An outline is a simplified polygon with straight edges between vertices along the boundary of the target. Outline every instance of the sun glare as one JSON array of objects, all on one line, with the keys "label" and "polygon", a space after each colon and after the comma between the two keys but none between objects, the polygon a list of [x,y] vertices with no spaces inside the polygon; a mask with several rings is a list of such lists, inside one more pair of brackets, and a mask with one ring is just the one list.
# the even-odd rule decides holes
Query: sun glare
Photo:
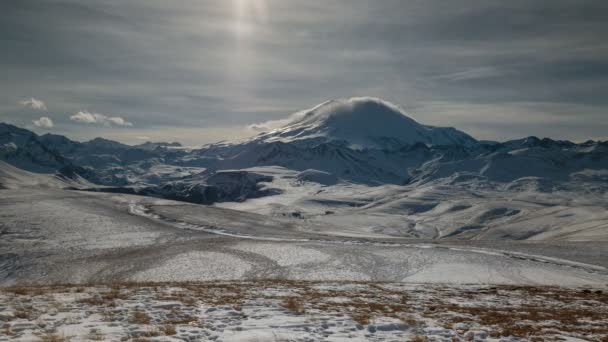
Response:
[{"label": "sun glare", "polygon": [[234,5],[235,25],[235,30],[238,35],[249,35],[254,33],[254,30],[257,24],[266,20],[266,0],[233,0]]}]

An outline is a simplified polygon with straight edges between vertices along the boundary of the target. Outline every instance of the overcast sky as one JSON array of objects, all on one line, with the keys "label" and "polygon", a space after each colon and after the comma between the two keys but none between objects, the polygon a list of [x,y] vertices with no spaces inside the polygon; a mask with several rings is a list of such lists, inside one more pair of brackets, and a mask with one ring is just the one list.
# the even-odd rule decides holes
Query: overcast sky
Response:
[{"label": "overcast sky", "polygon": [[533,1],[325,0],[120,0],[1,0],[0,5],[0,120],[32,129],[39,133],[54,132],[80,140],[101,136],[133,144],[145,140],[178,140],[192,145],[254,134],[247,125],[284,118],[292,112],[313,106],[327,99],[368,95],[394,102],[423,124],[456,127],[480,139],[502,140],[533,135],[575,140],[608,139],[608,1],[560,0]]}]

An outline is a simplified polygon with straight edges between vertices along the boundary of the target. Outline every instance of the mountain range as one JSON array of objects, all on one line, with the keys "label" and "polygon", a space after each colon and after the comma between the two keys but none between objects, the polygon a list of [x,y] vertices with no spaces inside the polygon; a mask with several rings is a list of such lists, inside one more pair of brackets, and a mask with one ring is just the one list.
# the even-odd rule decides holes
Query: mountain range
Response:
[{"label": "mountain range", "polygon": [[432,182],[448,184],[475,182],[476,186],[500,186],[512,190],[532,188],[539,191],[549,191],[574,181],[605,182],[608,177],[608,142],[592,141],[577,143],[532,137],[504,142],[482,142],[455,128],[432,127],[418,123],[393,104],[374,98],[353,98],[328,101],[317,106],[291,115],[282,126],[243,141],[212,144],[196,149],[187,149],[176,143],[148,143],[132,146],[101,138],[80,142],[55,134],[38,135],[26,129],[0,123],[0,160],[29,172],[58,174],[71,179],[85,179],[90,189],[136,193],[208,204],[220,201],[231,201],[274,194],[274,191],[261,191],[257,183],[268,182],[271,176],[258,174],[246,169],[264,166],[276,166],[308,174],[308,180],[332,179],[332,183],[342,182],[375,186],[386,184],[405,185],[420,185]]}]

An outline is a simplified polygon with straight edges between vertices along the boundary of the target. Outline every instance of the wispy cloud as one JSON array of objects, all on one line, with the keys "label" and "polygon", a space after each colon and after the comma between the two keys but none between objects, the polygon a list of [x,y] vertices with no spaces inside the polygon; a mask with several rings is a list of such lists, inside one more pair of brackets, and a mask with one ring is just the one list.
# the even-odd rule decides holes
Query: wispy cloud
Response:
[{"label": "wispy cloud", "polygon": [[252,124],[247,126],[247,129],[251,131],[260,133],[263,132],[268,132],[281,127],[289,122],[289,120],[271,120],[269,121]]},{"label": "wispy cloud", "polygon": [[31,98],[20,101],[19,102],[20,105],[24,107],[30,108],[36,110],[47,110],[46,104],[41,100],[36,99],[32,97]]},{"label": "wispy cloud", "polygon": [[495,67],[488,67],[475,67],[460,71],[452,73],[437,76],[435,79],[443,79],[454,82],[488,78],[502,76],[504,72]]},{"label": "wispy cloud", "polygon": [[98,113],[91,113],[87,111],[80,111],[70,117],[70,120],[81,123],[90,124],[101,124],[105,126],[123,126],[130,127],[134,124],[130,122],[121,117],[113,117]]},{"label": "wispy cloud", "polygon": [[38,119],[32,120],[33,124],[38,127],[45,128],[50,128],[54,127],[54,123],[53,122],[49,117],[43,116]]}]

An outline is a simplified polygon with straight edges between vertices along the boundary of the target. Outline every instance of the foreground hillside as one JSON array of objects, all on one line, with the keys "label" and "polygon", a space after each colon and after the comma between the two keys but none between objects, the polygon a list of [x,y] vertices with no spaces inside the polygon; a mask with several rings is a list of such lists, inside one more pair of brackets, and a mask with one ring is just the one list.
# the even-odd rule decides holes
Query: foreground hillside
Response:
[{"label": "foreground hillside", "polygon": [[23,341],[247,341],[515,341],[604,341],[608,338],[608,296],[600,290],[547,287],[480,286],[419,286],[400,283],[304,282],[265,281],[261,282],[227,282],[172,284],[137,284],[102,286],[61,286],[26,288],[9,288],[0,290],[1,320],[0,340]]}]

